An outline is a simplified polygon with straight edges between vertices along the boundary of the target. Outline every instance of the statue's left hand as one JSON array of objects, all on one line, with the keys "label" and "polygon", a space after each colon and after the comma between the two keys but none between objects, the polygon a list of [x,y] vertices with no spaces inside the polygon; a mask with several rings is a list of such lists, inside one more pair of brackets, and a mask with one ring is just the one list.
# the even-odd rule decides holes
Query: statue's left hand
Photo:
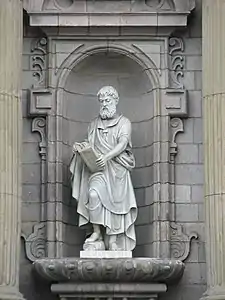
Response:
[{"label": "statue's left hand", "polygon": [[107,157],[103,155],[101,155],[96,161],[97,166],[101,169],[105,168],[106,163],[107,161]]}]

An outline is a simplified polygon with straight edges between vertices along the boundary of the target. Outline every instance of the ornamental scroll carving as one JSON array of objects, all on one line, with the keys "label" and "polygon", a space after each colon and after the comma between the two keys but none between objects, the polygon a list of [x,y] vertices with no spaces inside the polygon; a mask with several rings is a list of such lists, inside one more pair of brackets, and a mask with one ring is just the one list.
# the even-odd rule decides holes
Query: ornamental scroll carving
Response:
[{"label": "ornamental scroll carving", "polygon": [[46,248],[45,243],[46,245],[45,236],[45,224],[43,223],[39,223],[41,224],[36,224],[33,229],[33,232],[27,237],[24,235],[22,235],[25,241],[25,250],[27,258],[32,262],[33,262],[38,259],[40,259],[46,257]]},{"label": "ornamental scroll carving", "polygon": [[189,235],[184,232],[184,229],[181,225],[174,222],[175,223],[171,223],[171,234],[170,238],[171,244],[171,255],[174,259],[178,259],[182,261],[186,260],[190,253],[191,241],[193,238],[197,239],[198,237],[197,233],[193,232],[189,234]]},{"label": "ornamental scroll carving", "polygon": [[172,37],[169,40],[169,54],[170,62],[169,60],[170,68],[170,75],[169,80],[170,88],[179,89],[184,89],[184,84],[183,80],[184,72],[183,73],[184,67],[184,54],[183,56],[184,48],[184,44],[182,38]]},{"label": "ornamental scroll carving", "polygon": [[31,48],[31,53],[33,54],[31,57],[31,66],[33,70],[33,77],[35,78],[35,82],[33,86],[35,88],[45,87],[46,83],[46,77],[47,61],[46,63],[47,57],[47,40],[46,36],[41,38],[33,41],[33,44]]}]

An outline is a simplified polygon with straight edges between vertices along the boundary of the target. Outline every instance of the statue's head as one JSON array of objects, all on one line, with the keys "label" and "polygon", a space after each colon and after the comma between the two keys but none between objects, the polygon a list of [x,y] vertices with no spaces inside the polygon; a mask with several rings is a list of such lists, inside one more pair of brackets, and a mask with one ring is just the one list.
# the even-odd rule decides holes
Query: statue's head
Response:
[{"label": "statue's head", "polygon": [[110,86],[105,86],[101,88],[97,94],[98,99],[100,104],[100,117],[103,119],[108,119],[113,117],[116,113],[116,107],[119,101],[119,96],[117,91],[114,87]]}]

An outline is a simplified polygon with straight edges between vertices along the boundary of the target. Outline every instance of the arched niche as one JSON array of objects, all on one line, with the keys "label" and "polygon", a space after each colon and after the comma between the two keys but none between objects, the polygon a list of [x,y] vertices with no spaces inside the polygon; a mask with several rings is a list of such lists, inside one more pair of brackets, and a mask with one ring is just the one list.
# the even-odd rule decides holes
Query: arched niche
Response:
[{"label": "arched niche", "polygon": [[117,110],[130,119],[132,123],[132,135],[133,149],[136,160],[136,166],[132,174],[132,178],[139,209],[138,219],[136,223],[137,245],[134,256],[149,256],[151,251],[151,245],[153,233],[152,225],[153,205],[153,191],[154,177],[153,170],[154,142],[154,121],[157,115],[156,102],[157,104],[157,86],[149,68],[140,64],[130,56],[115,50],[112,51],[95,51],[67,69],[64,69],[63,79],[59,84],[59,88],[57,96],[57,117],[56,122],[61,125],[62,139],[62,152],[63,178],[62,182],[63,188],[63,233],[63,256],[70,256],[79,255],[84,238],[84,231],[77,226],[78,222],[78,217],[76,213],[76,205],[75,200],[71,198],[69,183],[69,166],[72,150],[72,144],[76,141],[82,141],[86,136],[88,125],[98,114],[99,107],[96,95],[99,89],[105,85],[113,85],[118,91],[120,95],[120,101]]}]

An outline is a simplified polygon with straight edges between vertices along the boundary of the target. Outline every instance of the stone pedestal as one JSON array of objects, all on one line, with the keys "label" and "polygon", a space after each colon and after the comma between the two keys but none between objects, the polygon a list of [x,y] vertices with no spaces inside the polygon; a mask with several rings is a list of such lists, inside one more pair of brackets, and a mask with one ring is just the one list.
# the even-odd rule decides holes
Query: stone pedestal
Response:
[{"label": "stone pedestal", "polygon": [[7,1],[0,1],[0,37],[1,41],[0,46],[0,299],[21,299],[22,297],[18,290],[19,268],[20,227],[21,181],[21,129],[22,123],[20,93],[21,84],[22,34],[22,1],[18,0],[9,0]]},{"label": "stone pedestal", "polygon": [[182,277],[184,270],[184,264],[180,261],[164,259],[148,258],[120,258],[116,259],[100,258],[90,259],[74,258],[53,259],[42,259],[34,262],[34,270],[44,279],[51,283],[51,291],[59,296],[60,300],[73,299],[98,299],[102,298],[107,299],[146,299],[153,300],[158,299],[158,295],[167,291],[167,285],[174,283]]},{"label": "stone pedestal", "polygon": [[204,142],[205,184],[206,241],[207,279],[208,288],[206,294],[202,297],[205,299],[225,299],[225,203],[225,120],[224,116],[225,112],[225,57],[224,53],[225,43],[225,0],[204,0],[203,2],[203,95],[204,99],[203,104],[204,113],[203,117],[204,121]]},{"label": "stone pedestal", "polygon": [[132,258],[132,251],[80,251],[80,258],[91,258],[95,259],[96,258],[103,258],[101,259],[110,258],[115,258],[113,259],[122,258]]}]

